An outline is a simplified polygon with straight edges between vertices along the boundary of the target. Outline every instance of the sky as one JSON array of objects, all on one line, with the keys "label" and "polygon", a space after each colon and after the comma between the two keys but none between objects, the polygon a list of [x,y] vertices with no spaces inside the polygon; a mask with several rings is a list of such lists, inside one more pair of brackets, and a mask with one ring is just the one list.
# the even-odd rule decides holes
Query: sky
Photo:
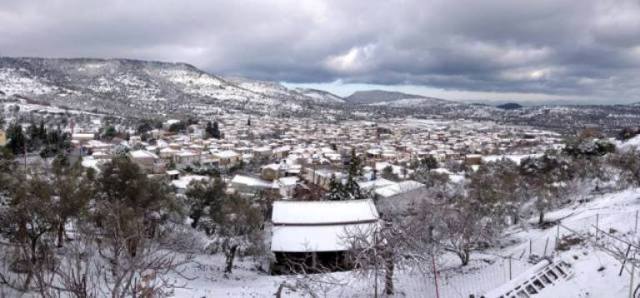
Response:
[{"label": "sky", "polygon": [[508,101],[529,102],[564,101],[576,103],[623,103],[640,101],[640,0],[545,0],[525,1],[503,0],[322,0],[316,1],[294,0],[191,0],[187,1],[143,0],[130,1],[80,0],[0,0],[0,56],[127,58],[190,63],[211,73],[282,82],[289,87],[316,87],[344,96],[358,90],[377,89],[400,91],[454,100],[500,102]]}]

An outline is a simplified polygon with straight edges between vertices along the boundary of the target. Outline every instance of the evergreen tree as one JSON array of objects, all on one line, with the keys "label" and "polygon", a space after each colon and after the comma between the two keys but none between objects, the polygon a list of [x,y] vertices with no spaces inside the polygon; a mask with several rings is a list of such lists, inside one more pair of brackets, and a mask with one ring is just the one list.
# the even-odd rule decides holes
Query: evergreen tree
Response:
[{"label": "evergreen tree", "polygon": [[429,155],[421,160],[421,166],[427,169],[428,170],[430,170],[438,168],[438,161],[431,155]]},{"label": "evergreen tree", "polygon": [[[226,186],[223,180],[217,177],[213,182],[195,181],[190,183],[185,193],[189,207],[190,212],[189,216],[192,220],[191,224],[193,228],[197,228],[202,217],[208,214],[214,221],[218,221],[222,215],[216,213],[219,212],[222,205],[222,202],[226,196],[225,191]],[[210,227],[204,226],[204,230],[208,234],[213,232]]]},{"label": "evergreen tree", "polygon": [[329,192],[327,195],[327,200],[336,201],[343,200],[344,198],[344,191],[342,183],[337,181],[335,175],[332,175],[329,184]]},{"label": "evergreen tree", "polygon": [[251,126],[251,118],[249,117],[247,121],[247,126]]},{"label": "evergreen tree", "polygon": [[214,121],[212,129],[212,137],[216,139],[221,139],[221,133],[219,129],[219,126],[217,121]]},{"label": "evergreen tree", "polygon": [[209,138],[221,139],[221,134],[219,129],[218,122],[214,120],[213,125],[211,122],[207,122],[207,127],[206,125],[205,131],[208,139]]},{"label": "evergreen tree", "polygon": [[11,149],[11,152],[15,155],[24,153],[26,144],[26,138],[23,132],[21,125],[16,123],[12,123],[9,127],[7,131],[7,137],[9,140],[7,147]]},{"label": "evergreen tree", "polygon": [[362,192],[357,182],[358,177],[361,175],[361,163],[360,159],[356,155],[355,149],[353,149],[351,155],[349,166],[348,176],[347,181],[343,188],[345,195],[342,199],[364,199],[365,197]]}]

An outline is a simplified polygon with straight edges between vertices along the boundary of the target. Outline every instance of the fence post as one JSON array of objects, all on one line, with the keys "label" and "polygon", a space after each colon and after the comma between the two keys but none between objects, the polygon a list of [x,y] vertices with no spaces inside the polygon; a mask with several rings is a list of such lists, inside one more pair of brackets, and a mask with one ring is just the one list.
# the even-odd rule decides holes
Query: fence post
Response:
[{"label": "fence post", "polygon": [[629,289],[629,298],[633,298],[633,289],[634,279],[635,267],[632,263],[631,270],[630,284]]},{"label": "fence post", "polygon": [[598,238],[599,224],[599,214],[596,214],[596,223],[595,240],[595,244],[597,245]]},{"label": "fence post", "polygon": [[532,252],[532,241],[533,240],[529,239],[529,256],[531,256]]},{"label": "fence post", "polygon": [[560,228],[560,223],[558,223],[557,226],[556,232],[555,247],[554,245],[556,252],[558,249],[559,234]]},{"label": "fence post", "polygon": [[509,258],[509,280],[512,280],[512,264],[511,259],[512,259],[510,255]]},{"label": "fence post", "polygon": [[546,257],[546,253],[548,245],[549,239],[547,236],[544,249],[543,257]]},{"label": "fence post", "polygon": [[635,215],[635,220],[634,233],[637,234],[638,222],[638,212],[640,211],[636,210]]}]

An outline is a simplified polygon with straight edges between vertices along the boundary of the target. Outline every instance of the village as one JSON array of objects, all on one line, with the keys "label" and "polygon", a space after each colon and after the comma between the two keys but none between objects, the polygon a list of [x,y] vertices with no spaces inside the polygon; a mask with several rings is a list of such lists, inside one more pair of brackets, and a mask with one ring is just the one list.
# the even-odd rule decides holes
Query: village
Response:
[{"label": "village", "polygon": [[[393,119],[386,121],[347,121],[339,123],[323,123],[315,120],[248,115],[240,113],[222,113],[197,120],[166,119],[153,128],[146,124],[142,130],[135,126],[111,125],[112,136],[106,136],[104,120],[100,115],[68,114],[59,117],[69,117],[63,130],[71,136],[72,151],[85,167],[101,172],[101,166],[119,155],[125,155],[140,167],[151,177],[159,178],[170,184],[178,195],[183,197],[192,181],[210,181],[219,176],[227,187],[224,192],[248,198],[269,194],[273,200],[287,202],[288,206],[304,201],[325,201],[333,180],[346,184],[351,156],[356,155],[360,161],[361,171],[356,180],[365,197],[374,200],[379,210],[364,218],[365,222],[378,217],[378,212],[392,213],[401,212],[423,198],[419,195],[426,187],[423,181],[415,181],[414,174],[416,167],[426,160],[431,162],[428,169],[455,183],[465,179],[465,168],[475,170],[484,162],[494,161],[505,157],[517,161],[528,156],[538,156],[549,149],[558,148],[563,141],[559,134],[532,128],[501,125],[491,122],[476,122],[462,119],[456,120]],[[354,222],[362,219],[348,217],[334,222],[323,217],[346,207],[310,208],[304,207],[305,203],[299,203],[302,207],[292,207],[306,225],[325,225],[327,220],[337,226],[332,233],[337,234],[342,222]],[[276,242],[272,246],[274,251],[300,251],[300,247],[287,248]],[[32,110],[22,107],[31,116],[52,114],[45,109]],[[319,246],[333,238],[301,239],[297,244],[312,240]],[[288,238],[280,232],[273,235],[274,241]],[[271,223],[276,226],[282,224],[274,217]],[[274,204],[274,212],[284,204]],[[324,219],[313,222],[314,215]],[[369,204],[359,204],[366,210]],[[22,123],[26,130],[30,123]]]},{"label": "village", "polygon": [[[336,272],[357,272],[373,265],[368,252],[365,261],[353,257],[359,240],[382,250],[373,263],[389,264],[385,251],[392,236],[382,234],[387,229],[400,229],[404,235],[396,240],[428,245],[411,251],[437,255],[443,268],[457,268],[457,261],[476,270],[491,270],[493,261],[486,265],[482,255],[470,257],[470,246],[486,240],[501,243],[500,231],[539,212],[551,212],[551,206],[561,206],[563,197],[576,197],[596,186],[591,185],[570,195],[560,195],[558,201],[541,209],[530,207],[522,201],[516,217],[502,212],[497,223],[483,222],[484,214],[494,214],[490,200],[479,205],[457,201],[467,212],[438,206],[443,201],[455,200],[463,188],[489,199],[521,183],[513,177],[526,174],[510,173],[514,168],[524,169],[568,147],[566,136],[536,128],[460,119],[448,120],[437,117],[430,119],[407,118],[336,121],[322,121],[305,118],[284,118],[231,111],[205,115],[143,119],[129,119],[71,110],[60,110],[34,105],[9,103],[3,108],[7,131],[0,131],[0,144],[9,150],[18,126],[28,139],[23,147],[30,152],[16,151],[15,158],[17,170],[47,173],[63,156],[101,177],[105,170],[111,172],[123,158],[141,170],[146,177],[171,193],[170,199],[187,207],[188,216],[179,226],[197,228],[187,233],[210,240],[196,245],[215,256],[224,251],[224,278],[231,276],[233,271],[246,276],[247,256],[264,256],[255,260],[261,276],[283,276],[277,293],[296,291],[287,282],[292,277],[317,273],[324,278],[332,278]],[[424,262],[411,263],[407,268],[405,259],[392,261],[403,270],[396,276],[381,282],[387,294],[392,293],[394,285],[386,284],[392,279],[401,287],[415,287],[407,284],[419,277],[406,272]],[[40,130],[46,130],[64,139],[63,151],[53,154],[49,145],[42,144],[38,153],[33,144]],[[465,289],[471,293],[480,293],[493,289],[510,291],[514,282],[502,284],[500,279]],[[535,258],[517,266],[520,271],[559,266],[557,270],[565,270],[565,263],[545,263]],[[217,235],[227,219],[216,219],[218,213],[243,217],[230,221],[234,232],[225,237]],[[213,197],[224,197],[239,204],[231,207],[215,205]],[[76,227],[70,223],[63,234],[73,243]],[[460,285],[453,279],[440,290],[450,291]],[[432,234],[437,222],[448,224],[438,235]],[[477,214],[483,216],[465,223],[458,215],[473,216]],[[469,238],[460,244],[452,242],[459,234]],[[509,208],[508,201],[499,201],[496,208]],[[562,188],[584,187],[572,181]],[[495,229],[493,236],[484,235],[484,229]],[[541,218],[537,225],[543,227],[549,222]],[[164,215],[154,215],[155,220],[165,221]],[[253,250],[262,245],[266,251],[258,253]],[[600,142],[591,137],[585,137],[585,142]],[[254,218],[253,210],[262,214]],[[241,259],[234,263],[235,254]],[[430,252],[438,247],[445,249]]]}]

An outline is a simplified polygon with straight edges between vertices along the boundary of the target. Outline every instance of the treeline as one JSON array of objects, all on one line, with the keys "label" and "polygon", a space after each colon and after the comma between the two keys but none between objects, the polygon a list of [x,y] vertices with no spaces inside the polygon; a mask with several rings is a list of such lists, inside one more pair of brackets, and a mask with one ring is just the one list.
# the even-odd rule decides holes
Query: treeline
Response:
[{"label": "treeline", "polygon": [[135,164],[121,156],[106,164],[98,174],[95,170],[82,168],[79,163],[71,164],[64,154],[58,154],[49,169],[30,169],[26,172],[16,165],[12,159],[0,159],[0,230],[3,248],[1,258],[6,261],[0,267],[0,287],[20,292],[32,291],[43,297],[56,297],[60,295],[78,297],[95,297],[107,294],[114,297],[134,296],[166,290],[168,283],[143,284],[140,278],[151,272],[161,275],[171,272],[188,259],[162,251],[162,241],[166,226],[172,223],[182,223],[183,211],[166,183],[150,178]]},{"label": "treeline", "polygon": [[71,148],[71,137],[69,133],[64,132],[58,127],[55,129],[48,128],[42,120],[38,125],[33,120],[29,125],[26,130],[19,124],[14,122],[9,125],[6,132],[6,136],[8,140],[6,148],[13,155],[23,154],[26,152],[38,152],[44,158],[52,157],[60,153],[64,153]]}]

